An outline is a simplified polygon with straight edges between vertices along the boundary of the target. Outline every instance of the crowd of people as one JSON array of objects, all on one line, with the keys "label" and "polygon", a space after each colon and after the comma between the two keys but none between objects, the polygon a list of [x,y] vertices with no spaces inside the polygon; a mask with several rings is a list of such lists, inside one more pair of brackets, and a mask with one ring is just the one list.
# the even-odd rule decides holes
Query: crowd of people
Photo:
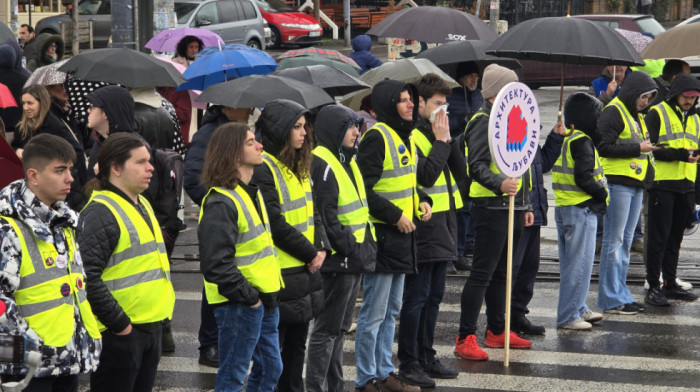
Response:
[{"label": "crowd of people", "polygon": [[[685,73],[683,64],[669,61],[659,82],[642,72],[612,66],[584,92],[573,93],[564,104],[564,119],[548,133],[529,170],[520,178],[508,178],[499,171],[489,152],[488,127],[491,108],[500,90],[519,79],[513,70],[493,64],[482,70],[473,62],[458,65],[455,89],[433,72],[411,83],[387,79],[375,84],[359,112],[337,103],[308,109],[291,100],[273,99],[262,108],[209,105],[192,138],[179,126],[182,116],[155,88],[137,89],[113,85],[96,86],[84,97],[90,104],[83,118],[71,104],[69,80],[51,86],[27,85],[20,46],[9,41],[0,46],[0,82],[10,77],[18,88],[19,114],[4,110],[2,119],[26,174],[0,191],[0,332],[24,337],[27,351],[40,351],[43,359],[27,391],[77,391],[78,375],[89,373],[93,391],[151,391],[162,353],[175,351],[171,328],[175,299],[168,260],[180,227],[166,224],[158,209],[158,195],[148,191],[156,177],[155,149],[168,148],[185,154],[184,189],[200,210],[197,229],[203,281],[199,338],[200,364],[217,367],[216,391],[344,391],[343,360],[345,333],[351,329],[358,292],[363,292],[355,330],[355,391],[418,392],[421,387],[435,387],[435,379],[457,378],[459,372],[440,362],[433,344],[447,272],[471,270],[461,293],[461,316],[455,331],[454,356],[480,362],[490,357],[481,347],[527,349],[533,345],[525,336],[545,334],[545,327],[526,318],[539,266],[540,228],[547,225],[548,202],[543,175],[551,170],[561,274],[556,320],[557,329],[589,330],[607,314],[634,315],[649,306],[668,306],[671,299],[693,301],[699,297],[676,274],[682,235],[697,201],[700,119],[696,109],[700,82]],[[625,284],[634,236],[647,190],[647,293],[638,303]],[[510,337],[505,337],[508,198],[514,197],[514,258]],[[598,233],[601,243],[597,311],[586,306]],[[179,44],[176,61],[187,67],[203,42],[192,38]],[[28,370],[19,364],[1,364],[2,382],[21,379]],[[36,65],[63,52],[38,36],[43,51]],[[486,303],[485,339],[477,338],[478,316]],[[396,338],[398,366],[391,359]]]}]

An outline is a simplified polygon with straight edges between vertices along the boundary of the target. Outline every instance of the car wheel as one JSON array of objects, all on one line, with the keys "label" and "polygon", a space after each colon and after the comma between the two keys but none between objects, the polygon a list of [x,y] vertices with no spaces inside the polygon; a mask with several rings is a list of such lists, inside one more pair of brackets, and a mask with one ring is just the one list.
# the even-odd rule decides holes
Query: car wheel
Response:
[{"label": "car wheel", "polygon": [[247,46],[257,49],[261,49],[262,47],[260,43],[257,39],[250,39],[252,40],[248,41]]},{"label": "car wheel", "polygon": [[270,47],[274,49],[279,49],[281,45],[281,36],[278,29],[273,26],[270,26],[271,33],[270,42]]}]

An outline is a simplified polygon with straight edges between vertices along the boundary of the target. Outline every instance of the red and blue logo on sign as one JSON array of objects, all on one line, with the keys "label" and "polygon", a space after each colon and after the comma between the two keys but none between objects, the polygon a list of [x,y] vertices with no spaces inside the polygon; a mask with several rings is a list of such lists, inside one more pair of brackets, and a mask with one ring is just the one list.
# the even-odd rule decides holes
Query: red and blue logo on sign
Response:
[{"label": "red and blue logo on sign", "polygon": [[511,109],[507,117],[507,136],[506,151],[522,151],[527,139],[527,122],[524,118],[520,106],[516,105],[511,108]]}]

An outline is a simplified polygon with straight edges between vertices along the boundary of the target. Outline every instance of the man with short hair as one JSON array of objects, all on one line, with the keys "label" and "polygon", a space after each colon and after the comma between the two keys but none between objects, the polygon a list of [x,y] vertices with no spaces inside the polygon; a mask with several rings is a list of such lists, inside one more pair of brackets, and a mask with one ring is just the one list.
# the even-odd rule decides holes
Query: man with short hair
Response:
[{"label": "man with short hair", "polygon": [[658,93],[654,102],[652,102],[651,106],[655,106],[660,103],[666,100],[669,90],[673,81],[677,75],[690,73],[690,67],[688,63],[679,59],[668,59],[663,66],[662,74],[654,79],[658,89]]},{"label": "man with short hair", "polygon": [[[0,306],[4,321],[0,322],[0,332],[23,337],[25,350],[41,352],[41,363],[26,391],[78,391],[78,375],[94,371],[97,367],[102,346],[98,326],[87,300],[81,254],[75,240],[75,230],[78,225],[78,216],[64,201],[69,192],[72,181],[71,171],[76,155],[71,145],[62,138],[45,133],[31,138],[23,152],[24,179],[15,181],[0,191]],[[5,363],[0,366],[3,382],[14,381],[17,377],[26,373],[27,369],[17,365]],[[46,290],[47,285],[55,286],[55,290]]]},{"label": "man with short hair", "polygon": [[20,45],[23,50],[23,55],[26,59],[27,63],[34,58],[34,46],[35,32],[34,28],[30,25],[26,24],[21,24],[18,34],[19,35]]}]

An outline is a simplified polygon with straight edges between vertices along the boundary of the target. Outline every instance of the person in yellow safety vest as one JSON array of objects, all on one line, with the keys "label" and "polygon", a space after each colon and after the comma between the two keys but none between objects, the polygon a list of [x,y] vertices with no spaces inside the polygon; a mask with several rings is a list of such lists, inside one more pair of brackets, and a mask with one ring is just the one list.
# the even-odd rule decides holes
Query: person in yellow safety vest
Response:
[{"label": "person in yellow safety vest", "polygon": [[602,321],[602,314],[590,310],[586,304],[589,289],[595,250],[595,235],[597,228],[597,215],[605,213],[608,194],[600,160],[591,138],[595,131],[597,120],[603,107],[602,102],[586,93],[575,93],[568,98],[564,107],[564,118],[566,126],[570,129],[570,134],[565,138],[560,155],[552,169],[552,181],[556,206],[555,211],[555,219],[557,228],[560,276],[560,282],[557,317],[557,327],[561,329],[576,330],[590,330],[593,322]]},{"label": "person in yellow safety vest", "polygon": [[[505,304],[509,201],[509,195],[515,197],[513,243],[517,245],[523,226],[531,226],[534,218],[529,201],[529,171],[520,178],[509,178],[498,171],[489,151],[488,130],[489,117],[493,103],[499,91],[509,83],[518,81],[517,75],[511,70],[492,63],[484,71],[482,82],[482,93],[485,99],[484,105],[480,110],[469,122],[465,131],[466,151],[468,155],[468,172],[471,177],[470,196],[473,201],[472,216],[474,220],[476,234],[472,270],[462,292],[460,323],[454,354],[461,358],[471,360],[488,360],[488,354],[480,348],[476,340],[477,322],[482,303],[486,301],[487,327],[485,345],[492,348],[503,348],[505,343]],[[531,342],[510,331],[510,348],[530,348]]]},{"label": "person in yellow safety vest", "polygon": [[429,197],[417,187],[417,151],[411,134],[418,116],[418,99],[415,87],[404,82],[386,79],[375,85],[371,94],[372,106],[376,113],[378,122],[362,136],[357,157],[357,163],[364,181],[371,221],[375,224],[378,250],[375,272],[365,274],[363,278],[363,302],[358,316],[355,345],[357,375],[355,381],[355,391],[375,392],[380,388],[393,392],[419,392],[419,387],[407,384],[394,373],[394,366],[391,362],[396,318],[400,312],[403,295],[405,275],[417,273],[416,224],[418,220],[429,221],[432,213]]},{"label": "person in yellow safety vest", "polygon": [[[71,170],[76,159],[75,151],[68,142],[55,135],[43,134],[31,138],[25,147],[22,159],[26,178],[11,183],[0,191],[0,288],[0,333],[20,337],[24,340],[21,345],[25,352],[40,352],[41,363],[25,391],[78,391],[78,375],[94,371],[98,366],[101,347],[100,332],[86,296],[86,284],[81,255],[75,239],[78,217],[65,201],[73,181]],[[29,375],[22,356],[20,363],[4,362],[0,364],[0,376],[3,382],[17,381]],[[10,350],[20,350],[15,345]]]},{"label": "person in yellow safety vest", "polygon": [[458,372],[442,364],[435,356],[435,351],[432,346],[440,303],[444,295],[447,266],[457,260],[457,226],[456,209],[462,208],[462,199],[452,172],[465,176],[465,161],[457,143],[451,140],[447,110],[443,109],[451,90],[445,81],[433,72],[423,76],[414,84],[418,92],[419,112],[415,128],[411,133],[418,157],[417,170],[417,184],[432,200],[432,218],[426,222],[418,222],[416,226],[418,273],[406,276],[405,280],[403,301],[400,316],[397,357],[399,361],[399,376],[413,385],[429,389],[435,386],[434,378],[457,378]]},{"label": "person in yellow safety vest", "polygon": [[346,389],[342,371],[344,335],[352,324],[355,305],[363,273],[374,272],[377,248],[373,224],[369,220],[369,212],[364,183],[355,159],[363,119],[351,109],[341,105],[326,105],[318,113],[315,123],[317,145],[314,149],[311,165],[311,179],[315,202],[332,249],[321,268],[324,298],[324,308],[314,320],[313,328],[309,339],[305,381],[307,392],[342,392]]},{"label": "person in yellow safety vest", "polygon": [[144,140],[138,135],[121,132],[110,136],[101,147],[97,160],[99,170],[96,178],[86,185],[90,199],[80,216],[78,241],[81,247],[89,284],[87,288],[88,298],[103,332],[103,349],[97,371],[91,375],[90,384],[93,391],[121,391],[148,390],[152,388],[161,354],[163,319],[172,318],[175,299],[174,291],[170,278],[170,268],[163,239],[152,207],[141,194],[149,186],[154,167],[149,163],[150,155]]},{"label": "person in yellow safety vest", "polygon": [[[668,298],[692,301],[697,299],[698,295],[681,287],[677,282],[678,255],[688,220],[700,198],[697,181],[699,152],[700,120],[696,106],[700,90],[700,83],[693,75],[679,74],[674,78],[666,99],[651,109],[645,119],[651,142],[664,148],[654,153],[656,160],[655,177],[648,195],[648,236],[646,265],[647,273],[646,280],[650,287],[645,296],[645,303],[656,306],[668,306]],[[659,279],[663,271],[663,284],[659,286]]]},{"label": "person in yellow safety vest", "polygon": [[273,391],[282,371],[278,332],[279,311],[278,306],[278,293],[284,286],[271,233],[266,206],[260,191],[252,182],[254,168],[263,164],[262,146],[244,123],[225,123],[217,128],[208,144],[201,177],[202,183],[211,189],[203,200],[200,213],[198,233],[201,262],[200,267],[204,277],[206,297],[213,309],[217,321],[219,338],[219,369],[216,379],[215,392],[242,391],[252,358],[253,366],[247,382],[247,389],[253,391]]},{"label": "person in yellow safety vest", "polygon": [[316,221],[318,216],[313,201],[309,174],[313,139],[307,128],[307,109],[293,101],[278,99],[266,104],[260,117],[256,123],[256,132],[262,136],[264,164],[255,168],[253,180],[262,193],[270,218],[271,235],[278,253],[278,260],[286,286],[279,294],[280,310],[279,332],[281,353],[284,366],[278,385],[279,392],[304,392],[303,369],[310,320],[317,315],[323,306],[323,295],[320,273],[317,273],[330,249],[323,225]]},{"label": "person in yellow safety vest", "polygon": [[654,175],[653,158],[649,153],[660,148],[650,143],[643,119],[643,113],[657,94],[656,85],[648,74],[636,71],[628,76],[618,96],[605,106],[599,118],[593,138],[608,182],[609,206],[603,220],[603,234],[600,261],[600,274],[598,290],[598,307],[608,314],[633,315],[644,309],[644,305],[636,303],[627,286],[626,281],[634,230],[640,215],[645,185]]}]

